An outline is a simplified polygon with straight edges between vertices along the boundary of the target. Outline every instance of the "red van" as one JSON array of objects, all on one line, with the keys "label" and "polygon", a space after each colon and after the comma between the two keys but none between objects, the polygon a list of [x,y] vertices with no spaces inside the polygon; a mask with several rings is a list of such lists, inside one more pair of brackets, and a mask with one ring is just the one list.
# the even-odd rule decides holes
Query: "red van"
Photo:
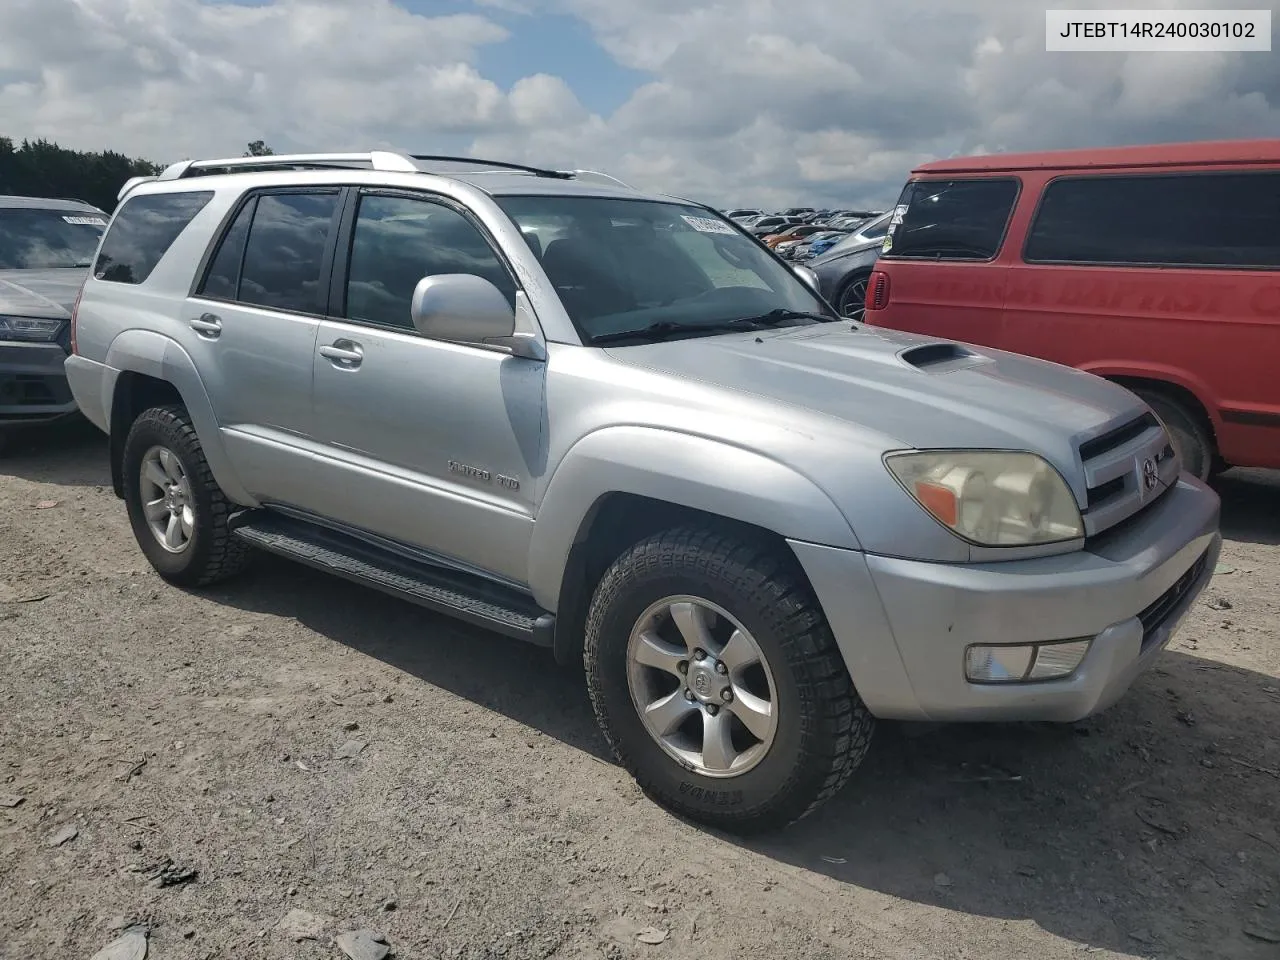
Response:
[{"label": "red van", "polygon": [[1033,355],[1113,379],[1143,396],[1169,427],[1187,470],[1203,478],[1230,465],[1280,468],[1280,139],[1234,142],[1211,142],[954,158],[928,163],[914,170],[902,193],[867,291],[865,322]]}]

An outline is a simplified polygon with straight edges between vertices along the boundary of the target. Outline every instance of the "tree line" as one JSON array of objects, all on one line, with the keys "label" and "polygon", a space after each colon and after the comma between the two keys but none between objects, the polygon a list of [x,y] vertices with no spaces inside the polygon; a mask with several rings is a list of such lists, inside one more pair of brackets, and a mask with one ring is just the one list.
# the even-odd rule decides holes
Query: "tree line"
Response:
[{"label": "tree line", "polygon": [[[72,150],[43,139],[33,141],[25,139],[16,145],[11,138],[0,136],[0,195],[77,199],[85,201],[109,213],[115,208],[118,191],[130,177],[158,174],[164,167],[145,159],[132,158],[113,151],[93,152]],[[249,143],[244,156],[270,155],[274,152],[262,140]]]}]

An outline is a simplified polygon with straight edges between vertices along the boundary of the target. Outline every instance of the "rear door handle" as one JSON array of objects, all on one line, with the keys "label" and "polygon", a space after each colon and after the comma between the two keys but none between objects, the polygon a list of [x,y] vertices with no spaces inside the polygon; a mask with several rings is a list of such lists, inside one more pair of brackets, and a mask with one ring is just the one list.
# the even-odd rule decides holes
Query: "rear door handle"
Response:
[{"label": "rear door handle", "polygon": [[199,334],[207,338],[216,339],[222,333],[222,326],[221,319],[215,314],[207,312],[198,317],[190,319],[189,326]]},{"label": "rear door handle", "polygon": [[331,361],[337,366],[347,369],[358,367],[363,359],[363,350],[359,344],[351,340],[339,339],[332,344],[319,347],[319,353]]}]

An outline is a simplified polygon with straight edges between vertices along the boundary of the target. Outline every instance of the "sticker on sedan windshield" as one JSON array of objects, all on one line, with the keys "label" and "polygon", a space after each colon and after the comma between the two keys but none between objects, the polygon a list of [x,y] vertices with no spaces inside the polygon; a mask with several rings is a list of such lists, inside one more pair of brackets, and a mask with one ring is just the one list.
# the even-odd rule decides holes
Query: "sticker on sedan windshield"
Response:
[{"label": "sticker on sedan windshield", "polygon": [[682,219],[688,223],[694,230],[704,233],[734,235],[735,231],[729,225],[714,219],[683,215]]},{"label": "sticker on sedan windshield", "polygon": [[88,225],[105,227],[107,225],[105,220],[100,217],[84,216],[63,216],[62,219],[69,224],[80,225]]}]

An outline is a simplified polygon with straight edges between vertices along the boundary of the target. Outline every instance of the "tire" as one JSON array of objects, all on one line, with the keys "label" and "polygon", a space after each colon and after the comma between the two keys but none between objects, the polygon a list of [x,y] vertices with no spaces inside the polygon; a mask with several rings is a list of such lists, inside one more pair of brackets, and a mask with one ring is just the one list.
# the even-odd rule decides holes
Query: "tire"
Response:
[{"label": "tire", "polygon": [[[232,537],[228,523],[233,508],[214,480],[186,410],[177,405],[147,409],[134,421],[124,443],[122,465],[125,499],[131,526],[142,551],[158,574],[170,583],[182,586],[205,586],[233,577],[245,569],[251,556],[247,546]],[[189,523],[180,523],[180,548],[167,549],[153,530],[144,505],[144,490],[154,494],[160,489],[154,482],[143,479],[143,464],[158,450],[170,453],[185,484],[175,484],[185,490],[177,504],[184,510],[189,509]],[[161,515],[168,507],[160,507]]]},{"label": "tire", "polygon": [[1174,447],[1185,470],[1201,480],[1207,480],[1220,468],[1212,435],[1201,419],[1184,404],[1162,392],[1147,390],[1135,390],[1137,394],[1153,409],[1169,430]]},{"label": "tire", "polygon": [[836,303],[837,311],[840,316],[862,322],[865,312],[865,300],[867,285],[870,278],[870,272],[861,272],[853,275],[842,285],[837,296]]},{"label": "tire", "polygon": [[[658,534],[633,546],[614,562],[602,578],[588,611],[584,659],[590,696],[601,730],[618,758],[648,797],[675,813],[707,825],[742,834],[779,829],[809,814],[840,790],[867,752],[875,721],[859,699],[821,608],[795,562],[774,547],[701,528],[680,528]],[[717,673],[703,661],[659,669],[642,666],[631,655],[634,636],[659,634],[663,651],[680,650],[683,640],[675,615],[650,614],[673,597],[713,607],[709,661],[743,662],[718,645],[736,626],[751,638],[762,664],[730,671],[732,706],[722,707],[714,700],[685,705],[693,687]],[[673,686],[675,692],[665,698],[660,689],[652,698],[690,712],[674,739],[692,730],[693,742],[701,742],[713,716],[732,726],[730,753],[747,744],[732,764],[744,763],[739,772],[713,761],[705,745],[698,760],[677,759],[641,717],[641,704],[651,702],[651,695],[636,696],[632,670]],[[750,734],[738,716],[752,701],[743,690],[768,693],[773,719],[768,743]],[[650,632],[637,629],[642,622],[656,624]]]}]

